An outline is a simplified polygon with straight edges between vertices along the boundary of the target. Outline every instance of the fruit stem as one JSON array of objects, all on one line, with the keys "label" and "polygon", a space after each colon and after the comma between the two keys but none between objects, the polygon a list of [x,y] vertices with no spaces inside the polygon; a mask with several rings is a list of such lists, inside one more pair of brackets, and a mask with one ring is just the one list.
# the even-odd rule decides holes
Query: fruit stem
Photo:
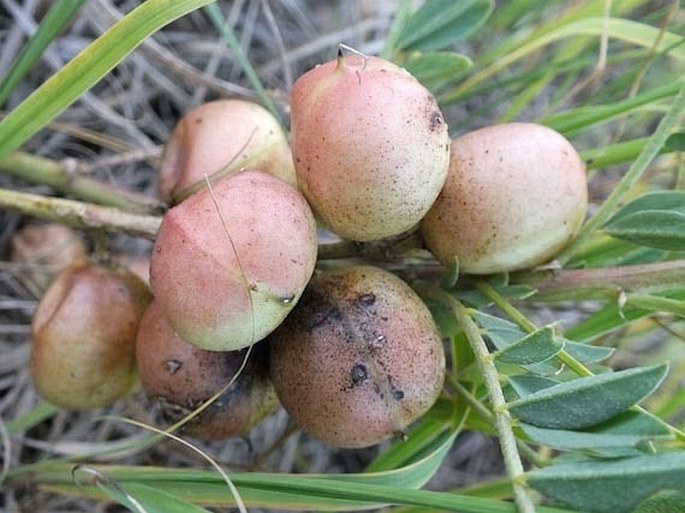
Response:
[{"label": "fruit stem", "polygon": [[486,386],[494,414],[494,420],[508,477],[511,481],[514,494],[514,499],[519,513],[535,513],[536,508],[525,484],[525,474],[520,455],[518,451],[510,414],[507,408],[496,367],[478,327],[471,317],[467,308],[459,301],[444,292],[444,299],[449,304],[457,319],[459,325],[468,339],[474,353]]},{"label": "fruit stem", "polygon": [[47,185],[60,192],[77,198],[95,203],[119,208],[136,214],[157,213],[163,211],[163,204],[148,196],[114,187],[87,176],[83,176],[65,164],[48,159],[21,152],[14,152],[4,159],[0,159],[0,172],[33,183]]}]

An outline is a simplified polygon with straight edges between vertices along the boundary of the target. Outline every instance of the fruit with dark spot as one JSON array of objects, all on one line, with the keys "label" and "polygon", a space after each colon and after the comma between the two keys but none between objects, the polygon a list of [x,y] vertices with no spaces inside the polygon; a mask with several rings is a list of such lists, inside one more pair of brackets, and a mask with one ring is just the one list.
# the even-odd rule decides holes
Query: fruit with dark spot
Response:
[{"label": "fruit with dark spot", "polygon": [[80,261],[66,268],[52,283],[40,301],[33,316],[30,367],[31,378],[39,394],[51,403],[67,409],[82,410],[108,406],[131,392],[137,384],[135,362],[135,338],[140,319],[150,298],[148,287],[135,275],[123,267],[106,266],[87,261]]},{"label": "fruit with dark spot", "polygon": [[587,207],[587,183],[584,165],[577,152],[563,136],[550,128],[530,123],[509,123],[484,128],[467,133],[452,141],[450,169],[445,185],[433,207],[422,222],[422,232],[427,246],[444,265],[452,265],[456,257],[461,271],[476,274],[485,274],[529,268],[549,261],[572,239],[583,221]]},{"label": "fruit with dark spot", "polygon": [[150,276],[152,290],[169,324],[183,339],[202,349],[221,351],[241,349],[260,340],[277,327],[297,302],[313,272],[317,253],[316,227],[312,212],[300,192],[284,181],[261,171],[244,171],[224,178],[212,186],[212,191],[203,189],[167,212],[164,217],[156,239],[151,261]]},{"label": "fruit with dark spot", "polygon": [[393,435],[402,434],[406,427],[429,409],[441,392],[444,377],[445,359],[440,336],[428,309],[412,289],[392,273],[370,266],[355,266],[338,270],[317,272],[296,308],[267,340],[271,345],[271,366],[272,380],[280,401],[291,416],[305,431],[332,446],[361,447],[373,445]]},{"label": "fruit with dark spot", "polygon": [[342,238],[361,241],[372,240],[398,235],[414,227],[426,213],[436,198],[446,178],[450,142],[446,124],[434,97],[408,72],[381,58],[349,56],[320,65],[301,76],[294,85],[291,98],[292,149],[299,186],[324,224]]},{"label": "fruit with dark spot", "polygon": [[204,175],[214,180],[246,168],[257,169],[274,175],[294,185],[296,180],[291,151],[286,137],[277,119],[262,106],[245,100],[229,99],[205,103],[185,114],[172,131],[165,147],[159,167],[158,186],[159,197],[164,201],[175,204],[191,193],[203,187]]},{"label": "fruit with dark spot", "polygon": [[[176,422],[210,399],[233,379],[247,354],[247,350],[226,352],[206,351],[197,348],[183,341],[169,326],[154,300],[148,307],[140,323],[137,338],[136,353],[140,379],[146,394],[158,403],[165,418],[171,422]],[[215,440],[244,435],[262,419],[277,410],[278,402],[268,375],[268,345],[258,343],[252,349],[245,367],[233,384],[222,393],[210,406],[184,425],[182,429],[185,434],[205,440]]]}]

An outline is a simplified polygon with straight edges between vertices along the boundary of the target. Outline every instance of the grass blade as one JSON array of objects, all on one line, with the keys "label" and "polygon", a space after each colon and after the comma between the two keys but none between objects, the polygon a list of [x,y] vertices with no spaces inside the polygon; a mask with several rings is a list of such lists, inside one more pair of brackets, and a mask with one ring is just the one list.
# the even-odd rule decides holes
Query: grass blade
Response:
[{"label": "grass blade", "polygon": [[0,83],[0,106],[3,105],[16,86],[30,70],[48,46],[62,30],[66,26],[70,23],[86,0],[57,0],[52,6],[41,22],[37,30],[25,46]]},{"label": "grass blade", "polygon": [[148,0],[132,11],[103,34],[34,92],[0,122],[0,159],[18,148],[37,132],[62,112],[102,78],[148,37],[165,25],[186,14],[212,1],[213,0]]}]

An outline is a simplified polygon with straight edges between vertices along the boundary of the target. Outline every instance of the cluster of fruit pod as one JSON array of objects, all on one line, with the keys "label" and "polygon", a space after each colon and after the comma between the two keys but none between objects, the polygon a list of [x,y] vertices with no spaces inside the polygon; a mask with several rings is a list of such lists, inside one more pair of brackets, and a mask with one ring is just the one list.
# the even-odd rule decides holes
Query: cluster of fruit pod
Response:
[{"label": "cluster of fruit pod", "polygon": [[529,268],[549,261],[575,235],[588,207],[584,165],[571,144],[557,132],[536,124],[512,123],[480,128],[450,141],[447,124],[432,94],[406,71],[378,57],[341,56],[309,71],[296,80],[291,95],[291,144],[275,118],[259,105],[237,100],[211,101],[186,114],[173,130],[163,155],[158,182],[160,197],[171,206],[163,218],[150,260],[150,286],[119,267],[84,262],[68,267],[49,288],[34,314],[31,371],[36,388],[46,399],[66,408],[81,409],[106,406],[134,389],[138,381],[172,420],[184,417],[221,391],[215,401],[183,427],[188,435],[214,440],[243,434],[281,404],[303,430],[335,447],[367,447],[402,432],[433,405],[443,388],[445,360],[441,335],[427,307],[407,283],[391,272],[366,264],[317,267],[317,222],[344,241],[376,241],[414,231],[420,234],[428,251],[447,267],[458,261],[461,273],[486,274]]}]

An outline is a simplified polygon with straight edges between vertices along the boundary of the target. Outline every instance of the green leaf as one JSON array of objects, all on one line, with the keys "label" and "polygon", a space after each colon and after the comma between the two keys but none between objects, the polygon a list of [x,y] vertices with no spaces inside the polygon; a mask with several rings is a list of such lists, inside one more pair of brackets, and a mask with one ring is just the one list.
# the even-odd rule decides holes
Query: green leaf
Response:
[{"label": "green leaf", "polygon": [[16,86],[32,68],[34,64],[40,57],[48,46],[71,21],[78,13],[85,0],[56,0],[42,20],[38,28],[0,82],[0,106],[3,105]]},{"label": "green leaf", "polygon": [[447,84],[452,83],[465,71],[471,67],[473,63],[467,56],[452,52],[443,51],[426,53],[416,52],[412,52],[402,64],[405,69],[410,73],[429,90],[434,91]]},{"label": "green leaf", "polygon": [[596,426],[579,431],[540,428],[526,423],[520,423],[520,427],[528,437],[535,442],[555,449],[568,450],[601,449],[630,446],[634,446],[643,441],[658,438],[671,438],[670,432],[663,423],[651,416],[641,412],[628,411],[620,414],[607,421]]},{"label": "green leaf", "polygon": [[505,347],[494,354],[496,360],[503,363],[509,363],[521,365],[527,365],[535,363],[539,363],[550,359],[560,352],[564,346],[564,342],[556,338],[552,326],[546,326],[538,330],[525,336],[517,341]]},{"label": "green leaf", "polygon": [[604,228],[604,232],[613,237],[647,247],[669,251],[685,251],[685,213],[662,210],[645,210],[626,215],[615,221],[611,221]]},{"label": "green leaf", "polygon": [[631,215],[637,213],[644,211],[671,211],[681,213],[685,213],[685,191],[675,191],[668,190],[664,191],[652,191],[644,194],[629,202],[611,217],[605,226],[609,226],[614,222]]},{"label": "green leaf", "polygon": [[542,120],[543,124],[560,132],[567,136],[571,136],[581,130],[597,124],[608,122],[652,105],[656,102],[677,95],[679,88],[679,83],[675,83],[653,88],[628,99],[624,99],[611,103],[605,103],[601,105],[586,105],[573,109],[549,116]]},{"label": "green leaf", "polygon": [[[376,508],[383,504],[412,505],[464,513],[511,513],[515,511],[512,504],[498,499],[477,497],[461,494],[412,489],[394,484],[382,484],[371,475],[369,479],[350,480],[339,475],[275,474],[252,472],[238,472],[230,474],[231,479],[240,492],[240,496],[248,507],[299,511],[345,511]],[[130,483],[146,485],[160,491],[167,492],[184,501],[211,507],[229,507],[233,505],[233,500],[222,477],[216,472],[194,469],[104,465],[97,465],[97,470],[127,489]],[[71,495],[109,499],[105,493],[92,485],[81,486],[74,484],[71,472],[74,463],[53,461],[27,468],[22,476],[17,475],[17,469],[13,470],[15,479],[26,480],[30,474],[32,483],[50,490]],[[570,513],[556,508],[540,507],[537,513]]]},{"label": "green leaf", "polygon": [[111,498],[131,511],[136,513],[140,512],[151,513],[210,513],[209,510],[180,499],[169,492],[156,489],[150,486],[143,484],[132,482],[127,484],[125,488],[118,485],[101,483],[98,486]]},{"label": "green leaf", "polygon": [[685,509],[685,492],[674,490],[662,490],[642,501],[632,513],[682,513]]},{"label": "green leaf", "polygon": [[411,15],[398,36],[397,48],[404,51],[415,50],[424,51],[439,50],[449,47],[455,42],[468,36],[480,27],[486,20],[492,11],[495,3],[490,0],[461,0],[457,2],[450,0],[427,0],[416,12]]},{"label": "green leaf", "polygon": [[574,461],[568,464],[555,465],[529,472],[526,476],[526,481],[535,489],[550,499],[579,510],[595,513],[628,513],[633,511],[640,503],[660,490],[675,490],[679,492],[685,491],[685,453],[679,452],[620,459],[611,461],[599,460]]},{"label": "green leaf", "polygon": [[563,339],[565,343],[564,347],[567,353],[582,363],[598,363],[610,357],[615,351],[615,349],[610,347],[596,346]]},{"label": "green leaf", "polygon": [[[525,299],[534,295],[536,291],[533,287],[526,285],[508,284],[508,282],[501,283],[497,283],[496,280],[500,275],[495,275],[488,279],[488,283],[504,298],[510,300],[518,300]],[[465,290],[455,290],[453,293],[456,298],[475,308],[481,309],[493,305],[492,301],[485,296],[482,292],[477,289],[467,289]]]},{"label": "green leaf", "polygon": [[511,376],[507,379],[509,383],[520,398],[526,397],[541,390],[549,388],[559,384],[558,380],[536,375],[524,374],[526,375]]},{"label": "green leaf", "polygon": [[[644,147],[648,138],[638,138],[607,145],[603,145],[581,152],[581,158],[586,164],[589,169],[599,169],[609,166],[633,161],[637,157]],[[678,133],[670,136],[666,143],[660,150],[660,154],[676,151],[678,148],[669,145],[669,141]]]},{"label": "green leaf", "polygon": [[[613,302],[608,304],[596,312],[579,324],[571,328],[567,332],[568,336],[578,340],[589,341],[604,335],[616,329],[624,327],[632,322],[644,318],[653,312],[643,308],[635,308],[628,305],[620,309],[616,303]],[[685,290],[675,290],[663,295],[672,299],[685,300]],[[594,347],[585,344],[585,347]]]},{"label": "green leaf", "polygon": [[672,150],[679,151],[685,151],[685,133],[677,133],[670,135],[666,142],[665,147]]},{"label": "green leaf", "polygon": [[[562,23],[555,21],[523,38],[507,38],[503,44],[498,46],[479,61],[486,62],[487,66],[479,70],[466,80],[456,85],[453,90],[443,95],[440,99],[442,104],[452,103],[474,91],[477,85],[487,82],[490,78],[518,60],[525,58],[530,54],[548,46],[561,39],[587,35],[596,36],[605,35],[652,50],[659,54],[666,54],[680,60],[685,60],[685,48],[682,44],[683,37],[673,32],[661,32],[660,28],[628,19],[601,17],[596,10],[596,4],[591,3],[586,6],[595,11],[593,16],[577,18],[572,16],[570,20]],[[672,95],[676,93],[678,88],[674,87]]]},{"label": "green leaf", "polygon": [[[495,316],[479,311],[473,312],[473,317],[476,321],[485,331],[488,337],[497,349],[502,349],[522,338],[526,336],[526,333],[513,323]],[[569,354],[582,363],[595,363],[603,360],[609,357],[615,349],[574,342],[563,337],[559,339],[564,342],[564,348]],[[547,371],[555,371],[550,365]]]},{"label": "green leaf", "polygon": [[526,333],[513,323],[495,316],[479,311],[474,311],[472,314],[473,319],[485,330],[487,336],[497,349],[502,349],[512,344],[518,340],[526,336]]},{"label": "green leaf", "polygon": [[147,0],[116,23],[44,83],[0,122],[0,159],[18,148],[32,136],[62,112],[102,78],[148,37],[165,25],[186,14],[212,1],[213,0]]},{"label": "green leaf", "polygon": [[391,446],[376,457],[365,469],[367,473],[394,470],[416,461],[428,451],[434,450],[444,439],[445,433],[450,432],[456,436],[461,429],[469,410],[463,406],[463,402],[439,398],[435,405],[409,431],[406,439],[395,441]]},{"label": "green leaf", "polygon": [[599,424],[622,412],[651,394],[665,378],[669,366],[665,365],[641,367],[576,379],[541,390],[509,404],[509,411],[522,421],[538,427],[556,429],[579,429]]}]

